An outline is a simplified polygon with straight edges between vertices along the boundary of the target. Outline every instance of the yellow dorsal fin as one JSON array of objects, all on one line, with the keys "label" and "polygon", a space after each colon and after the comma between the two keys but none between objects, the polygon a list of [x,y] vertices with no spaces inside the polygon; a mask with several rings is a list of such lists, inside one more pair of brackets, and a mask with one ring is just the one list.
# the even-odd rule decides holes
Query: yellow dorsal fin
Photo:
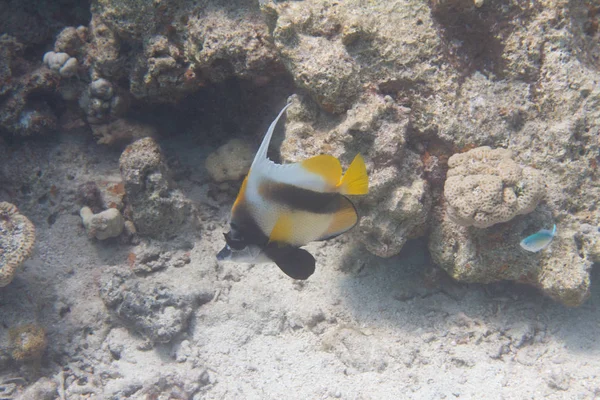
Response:
[{"label": "yellow dorsal fin", "polygon": [[282,212],[278,218],[271,232],[269,239],[269,243],[274,242],[287,243],[291,240],[293,224],[292,217],[290,213]]},{"label": "yellow dorsal fin", "polygon": [[336,187],[340,181],[342,174],[342,169],[338,159],[330,155],[323,154],[304,160],[301,164],[303,168],[312,173],[314,173],[324,178],[328,185],[332,187]]},{"label": "yellow dorsal fin", "polygon": [[369,189],[368,186],[368,176],[364,160],[360,154],[357,154],[341,180],[337,186],[340,188],[340,193],[350,195],[360,195],[367,194]]}]

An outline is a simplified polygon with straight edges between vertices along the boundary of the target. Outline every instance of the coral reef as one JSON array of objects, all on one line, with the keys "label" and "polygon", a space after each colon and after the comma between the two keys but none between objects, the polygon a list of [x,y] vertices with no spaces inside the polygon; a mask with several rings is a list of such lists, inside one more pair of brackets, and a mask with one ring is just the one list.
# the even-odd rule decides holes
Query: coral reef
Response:
[{"label": "coral reef", "polygon": [[516,216],[532,212],[544,195],[544,190],[541,174],[533,168],[528,167],[522,168],[512,160],[512,152],[505,149],[493,149],[483,146],[464,153],[451,156],[448,161],[447,178],[444,187],[444,197],[447,203],[448,216],[455,222],[464,226],[474,226],[480,228],[486,228],[498,223],[506,222]]},{"label": "coral reef", "polygon": [[39,361],[47,347],[46,333],[44,328],[35,324],[28,324],[12,328],[9,331],[9,336],[12,348],[12,357],[17,361]]},{"label": "coral reef", "polygon": [[119,210],[115,208],[111,208],[96,214],[88,207],[84,207],[80,210],[80,214],[84,226],[88,235],[90,238],[94,237],[100,240],[104,240],[110,238],[119,236],[122,232],[124,228],[124,219]]},{"label": "coral reef", "polygon": [[195,222],[195,209],[192,204],[175,185],[170,176],[170,172],[159,146],[152,138],[144,138],[138,140],[127,147],[123,152],[119,161],[120,169],[124,184],[127,205],[131,208],[132,219],[138,233],[152,236],[169,235],[176,234],[185,223]]},{"label": "coral reef", "polygon": [[[131,93],[134,97],[152,102],[175,102],[209,82],[219,82],[232,77],[252,80],[261,85],[270,80],[274,72],[282,72],[274,47],[267,39],[268,32],[255,3],[248,0],[239,0],[226,3],[211,1],[202,4],[188,3],[177,3],[157,7],[135,1],[121,1],[117,3],[101,0],[93,3],[92,8],[93,17],[90,26],[91,45],[88,54],[92,68],[91,76],[104,78],[113,82],[126,78]],[[120,51],[121,46],[126,46],[133,51],[125,56]]]},{"label": "coral reef", "polygon": [[76,27],[65,27],[57,36],[54,45],[54,53],[66,53],[82,60],[86,54],[86,45],[89,39],[89,31],[87,27],[83,26]]},{"label": "coral reef", "polygon": [[233,76],[245,79],[253,80],[259,84],[263,81],[269,81],[274,74],[282,70],[275,49],[268,39],[268,32],[261,18],[251,10],[226,13],[214,10],[199,17],[189,19],[186,29],[188,36],[184,44],[185,55],[202,77],[212,82],[219,82]]},{"label": "coral reef", "polygon": [[16,206],[6,202],[0,202],[0,287],[7,286],[13,279],[16,273],[26,259],[30,257],[35,243],[35,227],[28,218],[20,214]]},{"label": "coral reef", "polygon": [[[552,214],[559,227],[600,224],[594,205],[600,195],[597,182],[598,150],[600,146],[598,115],[597,63],[600,47],[587,32],[588,6],[560,0],[549,7],[511,3],[505,7],[495,3],[463,1],[409,2],[370,2],[368,6],[358,0],[332,6],[326,2],[314,0],[297,3],[264,2],[262,8],[286,68],[322,109],[339,113],[367,106],[371,97],[388,95],[397,106],[405,106],[409,126],[403,136],[409,143],[400,160],[410,163],[412,150],[419,152],[423,168],[418,160],[399,174],[412,181],[425,178],[430,185],[403,185],[415,189],[413,198],[432,198],[440,210],[428,224],[437,232],[446,224],[446,212],[462,224],[484,227],[502,221],[523,220],[514,216],[532,211],[541,199],[545,187],[546,213]],[[373,143],[381,134],[375,134],[369,139],[359,136],[344,139],[323,135],[321,125],[331,129],[353,118],[349,112],[339,118],[317,114],[304,121],[292,119],[287,125],[289,148],[282,147],[282,156],[291,160],[342,147],[341,153]],[[561,283],[566,277],[550,267],[543,267],[545,279],[553,279],[554,283],[528,280],[552,296],[573,305],[587,298],[590,260],[594,258],[596,241],[589,235],[582,236],[580,253],[574,245],[561,246],[561,254],[574,278]],[[514,156],[486,177],[450,170],[445,196],[438,189],[445,180],[446,162],[451,155],[483,145],[508,148]],[[373,235],[368,249],[378,255],[394,254],[404,241],[398,240],[390,252],[384,251],[392,235]],[[388,207],[379,220],[365,216],[360,227],[372,226],[371,231],[384,227],[392,208]],[[447,271],[468,264],[455,257],[436,257]],[[387,203],[377,193],[379,171],[370,167],[377,208]],[[475,195],[483,185],[496,195],[495,201],[484,206],[483,199]],[[431,249],[446,248],[448,236],[434,234],[430,240]],[[477,251],[470,237],[458,235],[453,240],[456,245]],[[336,92],[338,76],[353,82],[353,89]],[[573,29],[562,29],[560,25],[564,15],[573,15]],[[467,279],[490,282],[497,279],[491,268],[488,276]],[[340,61],[327,66],[318,63],[336,55]],[[332,148],[320,148],[322,136],[327,137]],[[483,236],[494,230],[499,224],[478,233]],[[417,221],[427,213],[420,212],[410,218]],[[575,291],[575,295],[558,294],[561,290]],[[575,48],[577,56],[563,56]],[[547,218],[543,223],[551,228],[553,221]],[[452,273],[458,280],[468,275]],[[514,271],[507,279],[517,280]],[[388,197],[394,189],[385,188]],[[524,227],[519,233],[532,233]],[[481,262],[481,275],[487,270]],[[506,177],[510,169],[516,175]],[[426,231],[415,229],[417,235]]]},{"label": "coral reef", "polygon": [[245,141],[241,139],[232,139],[207,156],[205,166],[210,176],[214,181],[219,182],[234,180],[239,180],[247,174],[254,157],[254,153],[250,145]]}]

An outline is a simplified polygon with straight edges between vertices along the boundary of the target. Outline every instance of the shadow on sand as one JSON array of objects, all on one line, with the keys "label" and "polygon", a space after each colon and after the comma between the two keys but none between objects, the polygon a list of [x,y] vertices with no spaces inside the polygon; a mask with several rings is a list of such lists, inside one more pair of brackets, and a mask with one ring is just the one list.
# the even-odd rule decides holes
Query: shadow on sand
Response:
[{"label": "shadow on sand", "polygon": [[[365,249],[353,248],[346,254],[341,264],[346,275],[338,281],[338,289],[355,319],[367,324],[373,323],[407,331],[426,330],[436,330],[447,325],[447,321],[462,313],[471,319],[479,321],[498,330],[502,330],[521,324],[543,324],[546,332],[564,344],[569,352],[587,352],[600,350],[600,342],[595,340],[600,334],[600,268],[593,268],[591,297],[579,308],[569,308],[557,303],[532,287],[508,282],[501,282],[487,285],[459,283],[431,264],[424,239],[407,242],[402,253],[389,259],[382,259],[372,256],[365,257]],[[351,265],[356,267],[358,258],[364,261],[353,271],[348,271]]]}]

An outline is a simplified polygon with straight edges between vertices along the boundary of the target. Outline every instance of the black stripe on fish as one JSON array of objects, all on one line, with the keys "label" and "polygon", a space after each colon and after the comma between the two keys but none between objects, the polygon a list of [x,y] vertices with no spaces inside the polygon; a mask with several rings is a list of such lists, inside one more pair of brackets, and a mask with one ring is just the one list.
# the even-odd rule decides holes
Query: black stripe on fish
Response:
[{"label": "black stripe on fish", "polygon": [[287,184],[270,181],[261,184],[259,188],[259,193],[265,200],[269,200],[286,206],[292,209],[310,212],[318,214],[332,214],[346,206],[348,199],[338,193],[327,193],[317,192]]},{"label": "black stripe on fish", "polygon": [[270,238],[264,233],[250,213],[245,204],[241,203],[234,211],[230,223],[231,231],[226,234],[228,236],[236,240],[240,241],[240,245],[251,245],[266,246]]}]

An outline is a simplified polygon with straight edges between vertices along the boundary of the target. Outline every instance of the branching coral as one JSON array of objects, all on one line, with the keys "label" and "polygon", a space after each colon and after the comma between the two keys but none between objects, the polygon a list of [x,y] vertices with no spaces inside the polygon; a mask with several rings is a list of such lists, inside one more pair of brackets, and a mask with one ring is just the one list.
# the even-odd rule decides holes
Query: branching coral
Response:
[{"label": "branching coral", "polygon": [[6,286],[12,281],[17,270],[27,258],[31,255],[35,240],[35,227],[27,218],[19,213],[17,207],[7,202],[0,202],[0,287]]},{"label": "branching coral", "polygon": [[461,154],[456,154],[451,157],[448,162],[449,169],[444,188],[444,195],[448,205],[448,216],[455,222],[464,226],[474,226],[480,228],[486,228],[495,224],[508,221],[517,215],[526,214],[534,210],[543,196],[544,190],[539,171],[529,167],[523,168],[511,159],[512,153],[505,149],[493,149],[483,146]]}]

